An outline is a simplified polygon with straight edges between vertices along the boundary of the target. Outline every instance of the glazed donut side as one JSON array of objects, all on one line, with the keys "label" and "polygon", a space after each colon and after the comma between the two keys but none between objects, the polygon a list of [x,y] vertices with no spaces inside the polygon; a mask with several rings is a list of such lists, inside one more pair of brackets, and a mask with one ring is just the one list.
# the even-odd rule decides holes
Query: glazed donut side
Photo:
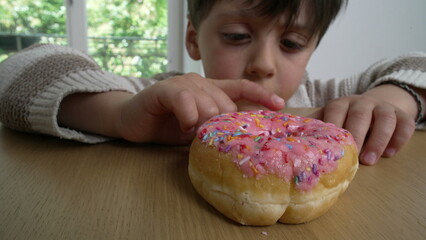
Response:
[{"label": "glazed donut side", "polygon": [[197,192],[208,202],[223,214],[229,218],[244,225],[270,225],[279,221],[283,223],[296,224],[310,221],[324,214],[347,188],[354,176],[358,167],[357,151],[355,146],[346,144],[344,157],[340,159],[337,169],[330,173],[321,175],[320,179],[314,188],[308,191],[297,190],[293,181],[287,181],[271,173],[258,178],[244,176],[241,171],[234,163],[231,154],[219,152],[214,148],[202,143],[200,139],[195,138],[190,149],[188,172],[192,183]]},{"label": "glazed donut side", "polygon": [[340,195],[344,193],[355,176],[358,169],[359,164],[357,151],[357,147],[354,145],[346,145],[344,148],[345,154],[338,162],[338,166],[336,170],[330,173],[324,174],[320,177],[319,181],[315,187],[310,191],[305,192],[296,189],[294,184],[292,185],[290,194],[291,196],[291,202],[282,216],[279,220],[281,223],[296,224],[307,222],[315,219],[326,213],[338,199]]},{"label": "glazed donut side", "polygon": [[197,192],[208,202],[223,214],[229,218],[244,225],[269,225],[275,223],[282,215],[286,207],[290,201],[289,193],[290,189],[290,184],[273,175],[265,176],[260,179],[244,177],[240,170],[237,168],[232,160],[232,155],[220,152],[203,144],[196,138],[193,142],[190,149],[188,173],[192,183]]}]

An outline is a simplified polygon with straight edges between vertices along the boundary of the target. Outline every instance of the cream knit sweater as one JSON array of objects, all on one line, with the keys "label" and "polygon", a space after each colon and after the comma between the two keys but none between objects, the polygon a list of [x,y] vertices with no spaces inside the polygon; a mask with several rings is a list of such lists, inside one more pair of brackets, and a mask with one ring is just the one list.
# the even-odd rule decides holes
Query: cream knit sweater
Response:
[{"label": "cream knit sweater", "polygon": [[[42,44],[44,45],[35,45],[21,51],[0,64],[0,121],[7,127],[21,131],[42,133],[88,143],[102,142],[110,139],[105,137],[62,127],[57,124],[57,114],[61,102],[67,95],[78,92],[101,92],[119,90],[135,93],[172,74],[161,74],[151,78],[138,78],[118,76],[100,69],[93,59],[74,49],[62,46]],[[326,81],[312,80],[306,75],[305,80],[293,97],[286,103],[286,107],[318,107],[323,106],[330,100],[343,96],[362,93],[371,88],[387,81],[394,80],[406,83],[416,87],[426,89],[426,53],[413,53],[390,60],[383,60],[375,64],[362,73],[340,81],[333,79]],[[420,129],[426,129],[426,123],[422,122],[416,127]]]}]

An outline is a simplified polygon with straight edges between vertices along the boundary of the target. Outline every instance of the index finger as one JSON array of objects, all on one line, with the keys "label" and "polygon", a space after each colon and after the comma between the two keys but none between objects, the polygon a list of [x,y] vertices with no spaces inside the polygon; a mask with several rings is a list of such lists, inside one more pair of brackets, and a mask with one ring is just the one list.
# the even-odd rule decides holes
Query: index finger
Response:
[{"label": "index finger", "polygon": [[365,139],[370,127],[372,120],[372,113],[374,106],[367,103],[359,102],[355,102],[357,103],[352,103],[348,111],[347,116],[346,122],[344,124],[344,128],[350,132],[353,136],[358,147],[358,150],[361,151]]},{"label": "index finger", "polygon": [[241,80],[213,80],[213,84],[214,84],[221,89],[234,101],[245,99],[251,102],[262,105],[272,110],[279,110],[285,107],[285,101],[280,97],[271,91],[255,83],[248,80],[243,79]]}]

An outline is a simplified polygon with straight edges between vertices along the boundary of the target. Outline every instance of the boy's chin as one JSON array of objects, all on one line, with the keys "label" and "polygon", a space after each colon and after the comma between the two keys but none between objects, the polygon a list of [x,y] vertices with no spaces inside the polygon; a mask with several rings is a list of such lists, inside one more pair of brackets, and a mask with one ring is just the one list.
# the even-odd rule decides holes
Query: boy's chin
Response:
[{"label": "boy's chin", "polygon": [[236,104],[238,108],[238,111],[242,111],[259,110],[269,110],[269,109],[261,105],[250,102],[246,100],[239,100],[241,101],[237,101]]}]

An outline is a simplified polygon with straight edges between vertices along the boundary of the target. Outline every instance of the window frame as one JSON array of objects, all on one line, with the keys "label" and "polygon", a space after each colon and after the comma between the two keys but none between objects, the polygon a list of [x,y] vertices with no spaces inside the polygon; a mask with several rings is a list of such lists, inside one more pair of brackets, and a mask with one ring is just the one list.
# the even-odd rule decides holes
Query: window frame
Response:
[{"label": "window frame", "polygon": [[[187,5],[186,0],[168,0],[168,34],[167,38],[168,44],[168,71],[191,72],[202,74],[202,70],[201,63],[192,60],[188,55],[184,47],[185,39],[185,31],[187,19]],[[66,21],[67,23],[67,29],[68,43],[70,47],[77,49],[85,53],[88,53],[88,32],[86,8],[86,0],[64,0],[66,5],[67,17]]]},{"label": "window frame", "polygon": [[67,15],[66,21],[67,27],[67,31],[68,45],[73,48],[77,49],[85,53],[88,53],[88,32],[87,23],[86,4],[86,0],[65,0],[66,9]]}]

